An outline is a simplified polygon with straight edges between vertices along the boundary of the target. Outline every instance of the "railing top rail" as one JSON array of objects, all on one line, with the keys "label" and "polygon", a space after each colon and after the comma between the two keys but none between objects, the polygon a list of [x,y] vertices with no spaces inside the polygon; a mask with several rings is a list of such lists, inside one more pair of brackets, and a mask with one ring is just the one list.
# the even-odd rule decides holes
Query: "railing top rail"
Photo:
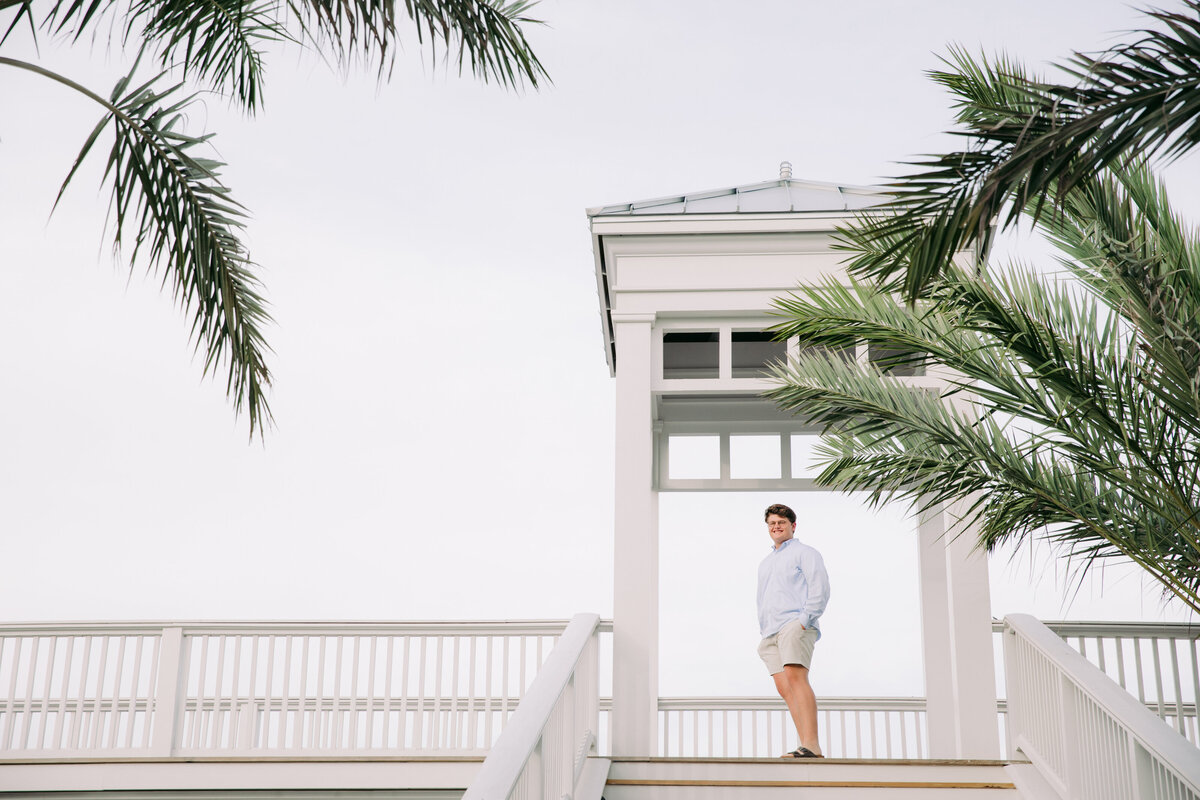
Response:
[{"label": "railing top rail", "polygon": [[[85,635],[140,635],[158,632],[165,628],[182,628],[185,635],[222,634],[244,635],[253,634],[303,635],[307,634],[382,635],[435,635],[441,633],[464,635],[510,634],[515,635],[557,635],[567,628],[570,620],[494,620],[490,621],[170,621],[131,621],[111,622],[89,621],[39,622],[0,622],[0,636]],[[598,622],[600,632],[612,632],[612,620],[602,620]]]},{"label": "railing top rail", "polygon": [[536,748],[544,727],[567,684],[589,641],[601,623],[596,614],[578,614],[573,619],[546,661],[492,749],[464,798],[504,798],[510,796],[530,755]]},{"label": "railing top rail", "polygon": [[[1189,638],[1200,638],[1200,623],[1091,621],[1041,621],[1044,625],[1060,636],[1116,636],[1128,638],[1172,637]],[[992,620],[992,628],[995,633],[1003,632],[1005,625],[1004,620]]]},{"label": "railing top rail", "polygon": [[1200,763],[1194,746],[1167,726],[1132,695],[1118,686],[1105,674],[1063,641],[1058,635],[1032,616],[1021,614],[1005,616],[1004,624],[1064,672],[1077,688],[1119,720],[1129,735],[1191,785],[1194,790],[1200,791]]},{"label": "railing top rail", "polygon": [[[786,707],[781,697],[757,696],[729,696],[721,697],[699,696],[659,697],[658,709],[663,711],[678,710],[730,710],[777,709]],[[822,696],[817,698],[818,705],[848,710],[857,708],[877,710],[923,710],[927,702],[924,697],[834,697]]]}]

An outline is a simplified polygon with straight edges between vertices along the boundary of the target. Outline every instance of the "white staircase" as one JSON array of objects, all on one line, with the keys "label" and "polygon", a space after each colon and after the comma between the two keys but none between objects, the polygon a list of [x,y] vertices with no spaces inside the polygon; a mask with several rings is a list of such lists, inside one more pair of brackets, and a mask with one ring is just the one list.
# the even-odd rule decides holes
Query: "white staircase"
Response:
[{"label": "white staircase", "polygon": [[582,657],[599,624],[595,615],[580,615],[573,620],[481,768],[463,800],[763,800],[778,798],[913,798],[1065,800],[1200,800],[1200,751],[1037,620],[1021,615],[1007,617],[1004,626],[1010,749],[1020,761],[850,759],[596,758],[593,709],[582,715],[574,712],[588,695],[579,690],[593,683],[589,675],[594,654]]},{"label": "white staircase", "polygon": [[893,800],[924,800],[932,796],[945,800],[1016,800],[1020,797],[1005,761],[810,759],[612,759],[603,793],[604,800],[775,800],[779,798]]}]

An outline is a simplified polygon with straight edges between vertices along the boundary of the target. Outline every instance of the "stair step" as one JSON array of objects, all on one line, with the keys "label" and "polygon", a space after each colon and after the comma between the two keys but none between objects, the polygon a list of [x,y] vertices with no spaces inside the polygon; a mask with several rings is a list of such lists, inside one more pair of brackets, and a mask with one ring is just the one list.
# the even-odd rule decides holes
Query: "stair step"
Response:
[{"label": "stair step", "polygon": [[929,760],[792,759],[613,759],[604,793],[605,800],[720,800],[790,798],[845,798],[866,796],[902,800],[929,797],[930,790],[939,789],[937,796],[945,800],[1014,799],[1019,796],[1003,761]]}]

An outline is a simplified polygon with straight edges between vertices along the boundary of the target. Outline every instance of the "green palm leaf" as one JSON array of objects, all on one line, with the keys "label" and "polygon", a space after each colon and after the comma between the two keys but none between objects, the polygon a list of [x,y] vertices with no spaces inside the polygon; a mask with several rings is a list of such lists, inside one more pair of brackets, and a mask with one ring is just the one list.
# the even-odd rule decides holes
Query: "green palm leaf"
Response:
[{"label": "green palm leaf", "polygon": [[263,76],[262,46],[273,41],[285,41],[291,38],[278,18],[279,5],[273,0],[249,4],[240,0],[135,0],[126,19],[125,39],[140,37],[156,44],[164,67],[178,63],[185,78],[192,72],[209,85],[231,91],[243,108],[254,110],[259,106]]},{"label": "green palm leaf", "polygon": [[[1077,564],[1081,575],[1100,560],[1124,556],[1146,567],[1165,588],[1200,610],[1197,436],[1192,426],[1181,425],[1148,387],[1149,372],[1128,362],[1131,326],[1071,285],[1045,286],[1035,273],[1023,273],[1002,281],[958,273],[948,275],[927,307],[913,307],[866,284],[826,284],[803,288],[776,303],[786,320],[776,328],[812,353],[778,369],[771,399],[825,427],[824,466],[817,482],[840,490],[865,492],[875,502],[901,496],[923,507],[967,498],[983,548],[1044,536]],[[948,389],[938,394],[876,368],[822,354],[824,345],[850,335],[905,360],[924,359],[948,379]]]},{"label": "green palm leaf", "polygon": [[1200,0],[1185,0],[1186,13],[1146,12],[1162,27],[1141,32],[1138,40],[1097,57],[1077,53],[1061,67],[1072,84],[1032,80],[1010,61],[974,60],[961,50],[951,51],[950,70],[933,74],[960,99],[959,121],[971,145],[962,150],[913,162],[914,172],[892,183],[894,220],[883,228],[891,235],[908,237],[892,261],[856,260],[853,268],[861,275],[902,287],[909,299],[918,296],[936,278],[952,256],[972,244],[985,253],[996,221],[1011,225],[1029,208],[1039,218],[1047,203],[1062,199],[1072,186],[1105,167],[1122,164],[1132,154],[1142,157],[1158,152],[1173,158],[1200,143]]},{"label": "green palm leaf", "polygon": [[[287,0],[286,5],[270,0],[134,0],[122,17],[125,41],[141,39],[157,48],[163,66],[179,66],[185,76],[191,70],[212,87],[235,98],[245,109],[254,110],[261,104],[262,45],[274,41],[308,41],[343,66],[358,57],[377,63],[380,75],[389,75],[399,43],[396,0]],[[512,88],[527,82],[535,88],[549,76],[525,37],[522,26],[540,22],[527,15],[534,2],[496,2],[490,0],[404,0],[404,12],[414,25],[418,43],[429,43],[431,59],[443,54],[457,62],[460,73],[466,68],[478,78]],[[56,0],[49,8],[42,26],[58,35],[79,39],[107,15],[123,13],[116,0]],[[23,16],[32,17],[28,0],[0,0],[0,11],[15,6],[19,11],[10,28]],[[295,36],[287,29],[290,21],[299,26]]]},{"label": "green palm leaf", "polygon": [[[239,237],[246,213],[218,178],[221,163],[191,155],[194,148],[212,137],[193,137],[177,131],[183,112],[193,97],[178,98],[180,83],[159,92],[152,82],[125,92],[120,84],[111,98],[111,112],[96,128],[110,127],[115,139],[107,161],[106,175],[112,182],[111,206],[114,211],[115,245],[120,248],[130,233],[134,237],[128,258],[135,263],[141,254],[171,285],[176,300],[192,314],[195,344],[205,352],[205,374],[223,364],[227,367],[227,390],[235,399],[235,409],[247,411],[252,435],[271,419],[265,391],[271,380],[265,361],[266,346],[262,328],[270,320],[250,263]],[[90,144],[81,151],[78,161],[86,155]]]},{"label": "green palm leaf", "polygon": [[[457,61],[460,72],[466,67],[478,78],[514,88],[526,82],[536,88],[548,75],[526,40],[521,25],[539,23],[526,15],[533,2],[492,2],[488,0],[404,0],[404,11],[415,26],[419,43],[429,43],[431,58],[437,59],[439,52]],[[348,63],[355,55],[378,62],[380,75],[389,74],[398,42],[397,29],[398,17],[395,0],[288,0],[288,7],[299,22],[302,32],[323,51],[332,52],[340,63]]]},{"label": "green palm leaf", "polygon": [[[1178,156],[1200,140],[1200,0],[1186,0],[1187,14],[1152,13],[1162,27],[1097,59],[1077,54],[1065,67],[1072,84],[1037,81],[1009,60],[976,60],[957,49],[935,79],[953,91],[969,147],[916,162],[914,173],[895,181],[892,202],[861,216],[839,233],[839,246],[849,253],[850,284],[809,286],[777,302],[780,336],[794,336],[814,354],[837,337],[853,337],[901,363],[925,362],[942,381],[942,394],[868,366],[808,354],[777,372],[773,400],[825,426],[823,484],[867,493],[876,502],[899,495],[922,505],[965,501],[981,547],[1039,537],[1054,543],[1082,577],[1096,562],[1115,557],[1131,559],[1194,610],[1200,610],[1200,237],[1171,210],[1165,191],[1146,166],[1146,155]],[[1011,225],[1020,214],[1027,214],[1061,251],[1062,273],[1050,276],[1014,267],[994,275],[983,269],[995,224]]]},{"label": "green palm leaf", "polygon": [[227,369],[227,393],[234,398],[236,410],[247,412],[252,436],[270,424],[271,416],[265,392],[270,383],[263,327],[270,321],[253,268],[239,237],[246,214],[219,179],[220,162],[195,156],[192,151],[210,140],[210,135],[194,137],[177,130],[193,96],[180,96],[181,83],[158,89],[162,76],[133,87],[133,71],[118,83],[108,100],[67,79],[31,64],[0,57],[0,63],[36,72],[82,93],[108,109],[82,147],[59,192],[60,198],[89,152],[106,130],[113,136],[104,174],[110,185],[115,250],[127,249],[131,264],[142,260],[169,284],[178,303],[192,315],[192,334],[197,348],[205,353],[205,373],[223,366]]},{"label": "green palm leaf", "polygon": [[[40,24],[34,20],[31,0],[0,0],[0,12],[14,12],[0,46],[24,19],[36,40],[39,29],[77,41],[107,22],[122,33],[122,43],[136,45],[139,59],[154,52],[164,70],[159,76],[132,89],[136,65],[106,99],[65,77],[26,62],[0,57],[0,66],[29,70],[71,88],[104,107],[106,113],[87,138],[59,193],[59,198],[103,133],[114,136],[103,179],[110,183],[113,247],[159,271],[179,302],[192,315],[192,337],[205,359],[205,371],[227,368],[227,390],[237,409],[247,411],[252,436],[271,421],[264,392],[270,381],[262,328],[269,320],[257,279],[239,237],[246,214],[219,179],[220,162],[196,154],[212,136],[186,134],[181,121],[194,96],[184,96],[182,81],[196,78],[251,112],[262,106],[263,46],[276,40],[312,44],[344,65],[359,57],[377,63],[381,75],[389,71],[398,45],[396,0],[183,0],[132,0],[128,7],[113,0],[52,0]],[[548,76],[525,38],[522,26],[538,23],[526,15],[533,3],[483,0],[405,0],[404,11],[435,59],[442,52],[481,79],[514,88],[527,82],[535,87]],[[161,90],[169,72],[182,76],[180,82]]]}]

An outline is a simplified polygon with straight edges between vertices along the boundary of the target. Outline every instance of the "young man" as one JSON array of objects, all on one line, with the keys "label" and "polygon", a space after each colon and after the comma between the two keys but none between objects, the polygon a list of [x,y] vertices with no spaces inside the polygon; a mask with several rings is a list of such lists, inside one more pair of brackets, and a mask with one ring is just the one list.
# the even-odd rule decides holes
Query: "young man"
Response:
[{"label": "young man", "polygon": [[762,638],[758,651],[788,708],[798,733],[800,746],[785,757],[806,758],[823,758],[819,744],[816,699],[809,682],[809,671],[814,645],[820,636],[818,621],[829,599],[829,584],[822,557],[815,549],[794,539],[796,516],[793,510],[781,503],[766,508],[765,517],[773,549],[760,565],[758,575],[757,607]]}]

